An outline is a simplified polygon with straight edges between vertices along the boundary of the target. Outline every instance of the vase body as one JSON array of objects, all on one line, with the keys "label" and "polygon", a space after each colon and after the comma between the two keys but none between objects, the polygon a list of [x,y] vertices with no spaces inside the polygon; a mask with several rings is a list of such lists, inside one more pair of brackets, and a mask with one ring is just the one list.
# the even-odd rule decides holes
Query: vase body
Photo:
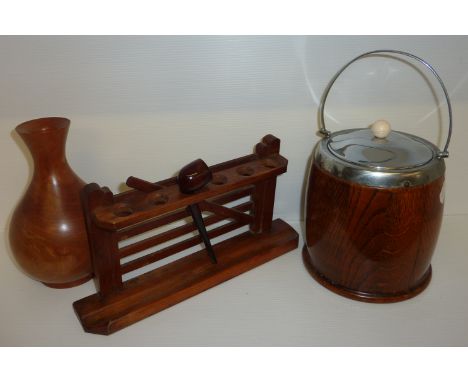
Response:
[{"label": "vase body", "polygon": [[16,261],[26,274],[50,287],[59,288],[66,288],[78,285],[90,279],[92,275],[92,271],[85,225],[79,194],[81,189],[85,184],[73,171],[68,164],[65,155],[65,147],[70,121],[64,118],[53,117],[38,119],[26,122],[16,127],[17,132],[30,150],[34,163],[34,171],[31,182],[25,194],[14,211],[10,225],[10,244]]}]

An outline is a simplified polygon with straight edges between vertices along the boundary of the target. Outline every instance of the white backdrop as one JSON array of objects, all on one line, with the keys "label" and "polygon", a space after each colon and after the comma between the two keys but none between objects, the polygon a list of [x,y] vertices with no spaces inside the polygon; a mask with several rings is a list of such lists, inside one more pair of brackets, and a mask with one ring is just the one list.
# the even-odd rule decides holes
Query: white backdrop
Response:
[{"label": "white backdrop", "polygon": [[[464,195],[468,180],[468,132],[464,122],[468,120],[468,37],[305,37],[301,36],[123,37],[0,37],[0,169],[3,179],[0,185],[0,230],[4,229],[31,176],[32,165],[24,145],[13,131],[15,126],[29,119],[46,116],[65,116],[72,120],[67,149],[70,164],[83,179],[118,190],[129,174],[155,180],[172,176],[183,165],[201,156],[209,165],[249,153],[262,136],[271,132],[282,139],[282,152],[289,160],[288,172],[278,179],[275,215],[287,219],[300,231],[301,192],[308,159],[317,140],[317,104],[328,81],[344,63],[365,51],[382,48],[406,50],[428,60],[438,70],[451,95],[454,112],[454,133],[447,166],[446,215],[444,222],[433,262],[434,276],[427,290],[416,298],[395,305],[365,304],[337,296],[313,281],[302,264],[300,248],[247,273],[162,312],[107,338],[84,333],[71,307],[72,302],[96,292],[91,282],[66,290],[49,289],[23,275],[15,266],[6,247],[0,257],[0,296],[1,306],[0,344],[13,346],[198,345],[249,345],[466,346],[468,309],[462,302],[468,299],[466,268],[468,202]],[[447,114],[441,92],[435,81],[421,70],[393,59],[372,58],[357,62],[338,80],[327,102],[327,127],[332,130],[367,126],[377,118],[389,119],[395,129],[405,130],[443,144],[447,127]]]},{"label": "white backdrop", "polygon": [[[85,181],[93,181],[117,191],[129,174],[155,181],[171,176],[183,165],[199,157],[212,164],[250,153],[255,143],[265,134],[271,133],[282,139],[282,152],[289,160],[288,172],[279,178],[275,215],[295,222],[301,218],[301,195],[308,158],[317,140],[317,106],[327,82],[344,63],[363,52],[374,49],[397,49],[409,51],[429,61],[443,78],[452,99],[454,114],[454,133],[447,163],[448,171],[445,215],[468,214],[468,202],[463,193],[468,182],[468,132],[464,122],[468,119],[468,41],[468,37],[342,36],[139,36],[9,37],[0,37],[0,144],[2,181],[0,185],[0,230],[7,225],[10,214],[28,183],[32,164],[18,136],[12,132],[17,124],[30,119],[47,116],[64,116],[72,120],[67,149],[69,163]],[[383,58],[369,58],[352,65],[335,84],[327,104],[327,126],[332,130],[367,126],[376,119],[387,118],[395,129],[408,131],[442,144],[446,135],[447,117],[443,94],[430,74],[398,60]]]}]

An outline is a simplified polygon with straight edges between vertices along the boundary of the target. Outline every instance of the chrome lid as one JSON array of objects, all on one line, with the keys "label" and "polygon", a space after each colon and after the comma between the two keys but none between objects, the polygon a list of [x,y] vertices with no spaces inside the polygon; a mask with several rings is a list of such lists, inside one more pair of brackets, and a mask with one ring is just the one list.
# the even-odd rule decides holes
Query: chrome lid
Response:
[{"label": "chrome lid", "polygon": [[444,175],[445,169],[444,159],[437,156],[438,148],[430,142],[418,137],[409,134],[396,131],[389,132],[380,138],[370,129],[353,129],[333,133],[320,141],[315,150],[314,163],[319,167],[337,177],[347,181],[372,187],[385,188],[395,188],[419,186],[429,183]]},{"label": "chrome lid", "polygon": [[[432,66],[424,60],[410,53],[397,50],[383,50],[381,49],[368,52],[360,55],[351,60],[338,71],[328,84],[322,97],[319,108],[320,124],[320,131],[326,138],[330,137],[331,133],[326,127],[324,116],[325,104],[329,93],[334,83],[343,72],[348,67],[355,62],[363,58],[375,55],[390,54],[389,58],[393,55],[397,55],[411,58],[424,65],[435,77],[438,81],[444,93],[447,105],[449,122],[447,139],[443,150],[437,150],[437,158],[447,158],[449,155],[448,149],[452,133],[452,111],[450,99],[446,88],[441,78]],[[376,121],[379,122],[386,122],[384,121]]]},{"label": "chrome lid", "polygon": [[[326,171],[344,180],[374,187],[385,188],[392,188],[418,186],[429,183],[444,175],[445,169],[444,158],[449,157],[448,149],[452,133],[452,111],[450,99],[446,88],[442,80],[433,67],[424,60],[410,53],[396,50],[375,50],[357,56],[342,67],[333,77],[327,86],[321,100],[319,108],[320,132],[325,136],[316,147],[314,155],[314,164]],[[329,93],[336,80],[350,65],[359,60],[370,56],[383,54],[387,57],[397,55],[413,59],[425,66],[437,79],[444,93],[447,105],[449,122],[447,138],[443,150],[439,150],[436,146],[422,138],[398,131],[392,131],[389,123],[383,120],[376,121],[369,129],[360,129],[348,130],[332,133],[325,127],[325,104]]]},{"label": "chrome lid", "polygon": [[344,161],[349,162],[367,169],[388,170],[394,170],[407,169],[421,166],[432,160],[437,154],[438,149],[428,142],[418,137],[405,133],[396,131],[392,131],[384,138],[379,138],[375,136],[371,129],[355,129],[353,130],[345,130],[331,134],[328,141],[328,149],[338,158]]}]

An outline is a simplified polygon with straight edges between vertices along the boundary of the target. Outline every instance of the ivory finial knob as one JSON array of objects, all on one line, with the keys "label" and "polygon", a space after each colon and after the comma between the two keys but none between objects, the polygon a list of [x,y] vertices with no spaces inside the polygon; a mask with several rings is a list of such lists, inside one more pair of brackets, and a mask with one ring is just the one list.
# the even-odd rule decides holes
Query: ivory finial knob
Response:
[{"label": "ivory finial knob", "polygon": [[389,123],[387,121],[383,120],[378,120],[372,124],[371,127],[372,132],[376,138],[385,138],[389,135],[391,131],[391,127]]}]

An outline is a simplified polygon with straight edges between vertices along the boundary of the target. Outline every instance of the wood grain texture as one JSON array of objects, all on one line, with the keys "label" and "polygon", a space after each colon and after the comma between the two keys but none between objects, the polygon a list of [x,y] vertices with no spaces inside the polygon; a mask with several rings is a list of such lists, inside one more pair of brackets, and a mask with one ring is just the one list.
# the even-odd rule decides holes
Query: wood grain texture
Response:
[{"label": "wood grain texture", "polygon": [[306,245],[308,251],[304,253],[304,260],[315,278],[329,288],[345,296],[364,301],[377,302],[392,302],[407,299],[421,292],[429,282],[431,274],[430,263],[437,240],[442,218],[443,202],[441,195],[444,180],[443,176],[432,183],[418,187],[391,189],[374,188],[350,183],[337,178],[322,170],[314,164],[310,172],[306,210]]},{"label": "wood grain texture", "polygon": [[218,260],[218,264],[209,264],[204,250],[183,258],[172,263],[130,280],[124,283],[122,290],[103,299],[97,294],[89,296],[73,304],[84,330],[91,333],[108,335],[136,322],[249,270],[285,253],[297,247],[298,241],[298,234],[286,223],[278,219],[273,222],[271,232],[262,234],[243,233],[213,246]]},{"label": "wood grain texture", "polygon": [[10,244],[17,262],[28,275],[50,287],[65,288],[78,285],[92,278],[91,262],[83,215],[79,195],[80,190],[85,184],[68,165],[65,154],[65,146],[70,122],[67,118],[52,117],[28,121],[18,126],[16,130],[28,147],[34,160],[34,172],[30,185],[14,212],[10,225]]},{"label": "wood grain texture", "polygon": [[[103,229],[111,230],[122,229],[151,218],[171,212],[188,205],[198,203],[206,199],[210,199],[254,184],[256,186],[263,181],[272,182],[272,178],[286,172],[288,160],[277,153],[264,158],[254,155],[239,158],[209,167],[213,174],[213,180],[204,187],[202,191],[189,194],[181,193],[175,177],[154,183],[159,186],[163,186],[163,190],[150,194],[136,190],[114,195],[114,204],[97,208],[93,213],[93,221]],[[275,188],[270,188],[270,194],[274,195]],[[259,195],[258,200],[262,200]]]},{"label": "wood grain texture", "polygon": [[[101,334],[110,334],[144,318],[268,261],[297,247],[298,237],[297,232],[282,220],[272,221],[276,186],[276,177],[286,171],[288,161],[279,154],[280,140],[268,134],[255,147],[255,153],[209,167],[201,160],[192,162],[181,170],[178,177],[154,183],[135,178],[129,178],[136,189],[116,195],[94,183],[84,187],[81,194],[95,272],[98,292],[74,303],[75,310],[85,331]],[[191,254],[124,282],[122,276],[129,273],[194,247],[203,241],[206,249]],[[187,217],[186,209],[191,209],[192,221],[154,234],[119,248],[119,241]],[[231,237],[212,246],[211,239],[230,233]],[[234,230],[248,225],[249,231],[232,237]],[[131,255],[139,256],[124,263],[120,260]],[[197,228],[199,234],[185,238]],[[208,212],[209,216],[203,219],[201,211]],[[250,201],[239,200],[250,196]],[[212,227],[216,223],[223,224]]]}]

